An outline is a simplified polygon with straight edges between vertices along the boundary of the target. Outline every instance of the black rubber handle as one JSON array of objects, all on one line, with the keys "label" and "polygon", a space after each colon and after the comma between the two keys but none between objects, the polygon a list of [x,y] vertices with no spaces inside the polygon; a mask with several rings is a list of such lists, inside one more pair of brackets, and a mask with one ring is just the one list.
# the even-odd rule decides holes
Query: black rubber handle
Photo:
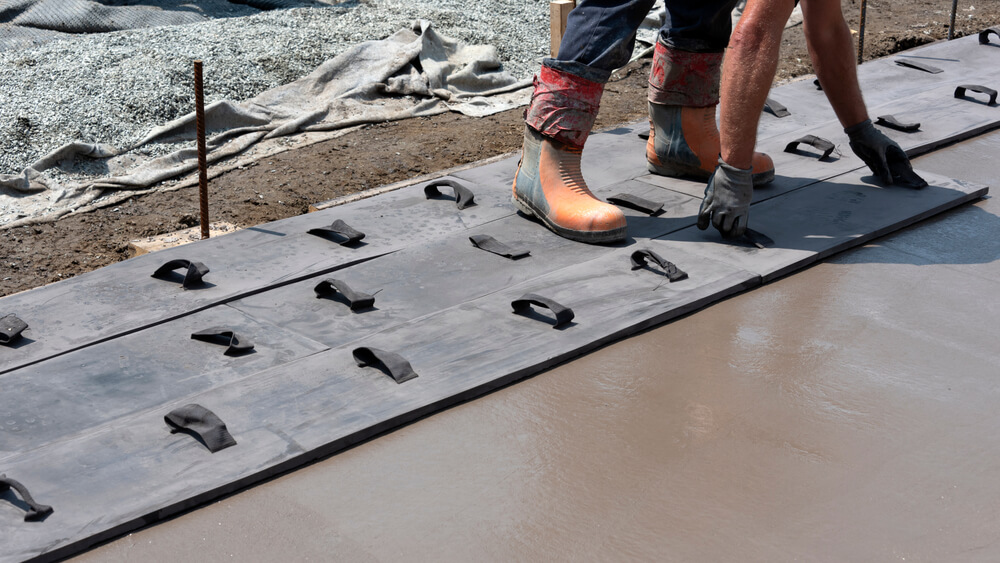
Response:
[{"label": "black rubber handle", "polygon": [[338,279],[329,278],[323,280],[314,288],[317,298],[321,298],[336,299],[338,295],[344,298],[352,311],[356,311],[366,309],[373,307],[375,300],[374,296],[363,292],[353,290],[346,282]]},{"label": "black rubber handle", "polygon": [[543,307],[548,309],[555,315],[555,321],[553,328],[559,327],[572,321],[575,316],[574,312],[568,307],[562,305],[555,301],[536,294],[528,293],[519,298],[511,302],[514,313],[524,315],[530,312],[532,305]]},{"label": "black rubber handle", "polygon": [[643,249],[633,252],[630,258],[632,270],[642,269],[647,265],[647,261],[651,260],[658,265],[671,283],[683,280],[688,278],[688,274],[681,270],[675,265],[653,251],[648,249]]},{"label": "black rubber handle", "polygon": [[910,133],[918,131],[920,127],[920,123],[903,123],[898,120],[892,115],[877,116],[876,124],[882,126],[890,128],[898,131]]},{"label": "black rubber handle", "polygon": [[455,181],[447,179],[443,179],[433,181],[424,187],[425,196],[429,199],[433,197],[442,195],[438,188],[441,186],[447,186],[453,188],[455,196],[457,209],[462,210],[469,206],[474,204],[474,196],[473,192],[463,185]]},{"label": "black rubber handle", "polygon": [[482,234],[468,237],[470,241],[476,248],[514,260],[526,257],[530,255],[530,251],[523,249],[513,249],[505,244],[498,241],[490,235]]},{"label": "black rubber handle", "polygon": [[191,288],[199,286],[203,283],[203,277],[210,271],[208,267],[202,263],[181,259],[176,259],[167,262],[158,268],[151,276],[158,279],[162,279],[170,281],[176,278],[175,270],[182,269],[187,269],[183,275],[182,286],[185,288]]},{"label": "black rubber handle", "polygon": [[988,95],[989,99],[988,105],[995,105],[997,102],[997,98],[998,94],[996,90],[981,85],[966,84],[957,87],[954,94],[954,98],[965,98],[967,90]]},{"label": "black rubber handle", "polygon": [[400,355],[380,349],[368,347],[360,347],[353,350],[352,354],[356,363],[360,367],[372,366],[384,370],[398,385],[405,382],[418,377],[412,368],[411,364]]},{"label": "black rubber handle", "polygon": [[771,98],[767,97],[765,103],[764,110],[769,112],[779,118],[787,117],[791,114],[784,105]]},{"label": "black rubber handle", "polygon": [[183,432],[197,435],[200,439],[212,453],[238,444],[228,430],[226,424],[212,411],[198,404],[189,404],[176,409],[165,415],[164,420],[170,428],[171,433]]},{"label": "black rubber handle", "polygon": [[215,344],[228,346],[224,354],[232,356],[243,354],[254,350],[254,344],[248,340],[239,338],[241,337],[231,329],[224,327],[213,327],[208,329],[191,334],[191,338],[197,340]]},{"label": "black rubber handle", "polygon": [[24,503],[28,505],[29,509],[24,516],[24,521],[28,522],[41,520],[53,512],[53,507],[37,503],[24,485],[17,481],[0,474],[0,492],[4,492],[10,489],[12,489],[20,495]]},{"label": "black rubber handle", "polygon": [[632,194],[622,193],[608,198],[607,202],[617,205],[637,210],[648,214],[652,216],[661,212],[665,203],[651,201]]},{"label": "black rubber handle", "polygon": [[943,69],[924,63],[909,59],[901,58],[897,58],[893,60],[897,65],[911,68],[934,74],[943,73]]},{"label": "black rubber handle", "polygon": [[812,135],[806,135],[787,144],[783,152],[794,153],[800,152],[797,148],[799,143],[809,145],[824,152],[819,158],[820,161],[827,158],[834,152],[835,146],[831,141]]},{"label": "black rubber handle", "polygon": [[749,244],[759,249],[769,248],[775,245],[774,241],[766,235],[757,231],[747,228],[744,233],[743,240]]},{"label": "black rubber handle", "polygon": [[14,343],[21,338],[21,333],[29,327],[25,322],[13,314],[9,314],[0,318],[0,344],[6,345]]},{"label": "black rubber handle", "polygon": [[1000,38],[1000,28],[987,28],[980,32],[978,38],[980,44],[990,44],[989,35],[991,34],[996,35],[999,40]]},{"label": "black rubber handle", "polygon": [[306,232],[331,240],[343,246],[349,246],[355,244],[365,238],[366,234],[355,229],[342,220],[337,219],[328,226],[310,229]]}]

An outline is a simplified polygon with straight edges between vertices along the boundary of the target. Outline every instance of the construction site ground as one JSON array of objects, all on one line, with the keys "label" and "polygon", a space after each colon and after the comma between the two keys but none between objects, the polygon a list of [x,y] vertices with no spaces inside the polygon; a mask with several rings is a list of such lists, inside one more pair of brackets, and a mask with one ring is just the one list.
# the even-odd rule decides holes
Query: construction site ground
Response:
[{"label": "construction site ground", "polygon": [[[994,453],[998,447],[996,318],[1000,311],[999,199],[987,196],[830,258],[789,276],[612,344],[512,385],[428,416],[300,468],[95,547],[77,561],[275,560],[370,561],[400,560],[915,561],[992,561],[1000,558],[1000,477]],[[276,156],[213,180],[213,218],[247,226],[305,212],[313,204],[519,149],[521,136],[520,110],[476,120],[450,115],[372,126],[342,138]],[[5,294],[60,280],[128,257],[128,241],[191,226],[198,221],[195,189],[142,196],[113,207],[47,224],[0,232]],[[900,2],[869,5],[868,56],[884,55],[941,35],[949,7],[942,3]],[[922,171],[995,187],[1000,129],[916,157],[914,165]],[[639,121],[645,114],[646,61],[626,68],[608,84],[598,128]],[[810,72],[799,27],[787,33],[779,80]],[[1000,23],[1000,10],[979,5],[967,33]],[[878,25],[890,19],[897,24],[912,18],[901,35]],[[895,17],[909,5],[918,16]]]},{"label": "construction site ground", "polygon": [[[518,150],[522,139],[522,110],[514,110],[479,119],[450,114],[375,125],[343,137],[278,155],[217,177],[211,184],[211,220],[227,222],[244,227],[307,212],[312,204]],[[148,194],[98,211],[65,217],[57,222],[0,231],[0,256],[4,256],[0,277],[0,296],[65,279],[130,257],[130,242],[190,227],[198,223],[197,188],[178,191]],[[946,37],[951,4],[927,0],[904,0],[896,2],[868,2],[865,36],[865,59],[876,58]],[[635,62],[615,75],[607,86],[596,128],[608,128],[644,118],[648,59]],[[812,72],[801,25],[786,30],[776,82],[781,82]],[[969,34],[1000,23],[1000,0],[988,0],[971,6],[960,4],[955,35]],[[849,25],[857,31],[860,3],[843,3]]]}]

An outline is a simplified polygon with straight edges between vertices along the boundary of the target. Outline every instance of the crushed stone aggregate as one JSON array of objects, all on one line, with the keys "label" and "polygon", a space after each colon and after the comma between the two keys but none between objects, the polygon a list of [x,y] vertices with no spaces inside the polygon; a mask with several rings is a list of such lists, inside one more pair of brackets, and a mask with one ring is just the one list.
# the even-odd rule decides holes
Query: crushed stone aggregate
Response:
[{"label": "crushed stone aggregate", "polygon": [[[388,37],[418,19],[428,19],[440,33],[465,43],[494,45],[507,71],[519,78],[530,77],[548,50],[549,2],[538,0],[496,0],[486,3],[446,0],[358,0],[331,6],[267,11],[248,16],[213,19],[200,23],[71,36],[20,49],[9,49],[0,53],[0,174],[15,174],[58,147],[74,141],[108,144],[121,150],[137,143],[150,129],[193,111],[194,104],[192,60],[203,59],[206,103],[223,99],[241,101],[299,78],[356,43]],[[149,154],[159,154],[162,149],[153,146]]]}]

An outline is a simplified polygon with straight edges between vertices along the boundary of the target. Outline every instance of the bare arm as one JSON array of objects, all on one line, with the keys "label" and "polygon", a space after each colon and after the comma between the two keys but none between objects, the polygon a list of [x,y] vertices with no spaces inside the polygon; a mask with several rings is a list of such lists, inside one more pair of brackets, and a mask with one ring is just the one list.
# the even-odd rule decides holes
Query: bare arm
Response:
[{"label": "bare arm", "polygon": [[751,167],[759,118],[776,71],[782,33],[786,22],[794,6],[793,0],[749,0],[743,15],[732,36],[723,65],[721,87],[721,108],[720,113],[721,155],[724,161],[735,168],[747,169]]},{"label": "bare arm", "polygon": [[867,112],[857,78],[854,47],[849,27],[844,19],[840,0],[802,0],[804,30],[810,55],[814,68],[825,93],[839,120],[846,129],[869,118]]}]

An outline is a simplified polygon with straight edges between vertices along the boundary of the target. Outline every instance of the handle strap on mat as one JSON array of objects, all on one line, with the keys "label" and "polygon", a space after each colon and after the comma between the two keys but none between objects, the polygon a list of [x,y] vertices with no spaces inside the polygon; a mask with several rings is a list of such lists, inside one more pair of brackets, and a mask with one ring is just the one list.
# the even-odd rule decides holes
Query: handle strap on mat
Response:
[{"label": "handle strap on mat", "polygon": [[559,327],[573,320],[575,316],[574,312],[568,307],[564,306],[553,300],[533,293],[528,293],[510,303],[515,314],[527,315],[532,311],[531,306],[533,305],[543,307],[549,309],[555,317],[555,321],[553,328]]},{"label": "handle strap on mat", "polygon": [[418,377],[409,362],[400,355],[380,349],[368,347],[358,347],[352,353],[356,364],[360,367],[372,366],[384,370],[398,385],[405,382]]},{"label": "handle strap on mat", "polygon": [[525,249],[513,249],[505,244],[498,241],[490,235],[482,234],[468,237],[470,241],[476,248],[514,260],[529,256],[531,252]]},{"label": "handle strap on mat", "polygon": [[180,269],[187,269],[183,276],[182,285],[185,288],[191,288],[199,286],[203,283],[203,277],[210,271],[208,267],[200,262],[195,262],[184,259],[176,259],[167,262],[159,267],[150,277],[170,281],[176,278],[174,271]]},{"label": "handle strap on mat", "polygon": [[769,112],[779,118],[787,117],[791,114],[784,105],[771,98],[767,97],[765,103],[764,110]]},{"label": "handle strap on mat", "polygon": [[792,153],[800,153],[797,148],[800,143],[808,145],[824,152],[819,158],[820,161],[827,158],[833,153],[835,146],[833,143],[825,139],[812,135],[806,135],[787,144],[783,152]]},{"label": "handle strap on mat", "polygon": [[607,202],[617,205],[633,209],[652,215],[656,215],[662,211],[664,203],[651,201],[632,194],[622,193],[608,198]]},{"label": "handle strap on mat", "polygon": [[215,344],[228,346],[224,354],[229,356],[238,355],[252,351],[254,348],[254,344],[248,340],[242,339],[234,330],[224,327],[214,327],[191,334],[192,339]]},{"label": "handle strap on mat", "polygon": [[349,306],[352,311],[356,311],[370,308],[374,306],[375,299],[373,295],[358,291],[353,290],[346,282],[338,279],[329,278],[321,281],[314,289],[317,298],[322,298],[335,299],[338,294],[342,296]]},{"label": "handle strap on mat", "polygon": [[0,344],[6,345],[15,342],[21,338],[21,333],[29,327],[25,322],[13,314],[9,314],[0,318]]},{"label": "handle strap on mat", "polygon": [[954,94],[954,98],[965,98],[967,89],[969,91],[985,94],[989,96],[989,100],[988,105],[995,105],[997,102],[998,92],[995,90],[982,85],[966,84],[957,87]]},{"label": "handle strap on mat", "polygon": [[877,116],[876,124],[882,126],[899,131],[910,133],[918,131],[920,127],[920,123],[904,123],[899,121],[892,115]]},{"label": "handle strap on mat", "polygon": [[53,512],[53,507],[37,503],[24,485],[17,481],[0,474],[0,493],[12,489],[20,495],[23,501],[29,508],[24,517],[24,521],[28,522],[41,520]]},{"label": "handle strap on mat", "polygon": [[633,252],[630,258],[632,270],[642,269],[647,266],[647,260],[653,261],[662,269],[664,274],[670,282],[680,281],[688,278],[688,274],[679,269],[675,265],[653,251],[649,249],[642,249]]},{"label": "handle strap on mat", "polygon": [[183,432],[196,434],[212,453],[238,444],[229,432],[225,423],[212,411],[198,404],[189,404],[178,408],[165,415],[164,420],[170,428],[171,433]]},{"label": "handle strap on mat", "polygon": [[366,235],[362,232],[355,229],[341,219],[337,219],[328,226],[310,229],[306,232],[331,240],[343,246],[350,246],[364,239]]},{"label": "handle strap on mat", "polygon": [[943,69],[907,58],[897,58],[893,61],[899,66],[911,68],[934,74],[942,73]]},{"label": "handle strap on mat", "polygon": [[447,186],[453,188],[456,201],[456,206],[460,211],[469,206],[474,204],[474,196],[473,192],[463,185],[455,181],[446,179],[432,181],[424,187],[424,192],[427,199],[442,195],[439,189],[440,186]]},{"label": "handle strap on mat", "polygon": [[994,28],[989,28],[985,29],[979,33],[978,39],[979,43],[984,45],[990,43],[989,36],[991,34],[995,35],[1000,40],[1000,27],[996,27]]}]

